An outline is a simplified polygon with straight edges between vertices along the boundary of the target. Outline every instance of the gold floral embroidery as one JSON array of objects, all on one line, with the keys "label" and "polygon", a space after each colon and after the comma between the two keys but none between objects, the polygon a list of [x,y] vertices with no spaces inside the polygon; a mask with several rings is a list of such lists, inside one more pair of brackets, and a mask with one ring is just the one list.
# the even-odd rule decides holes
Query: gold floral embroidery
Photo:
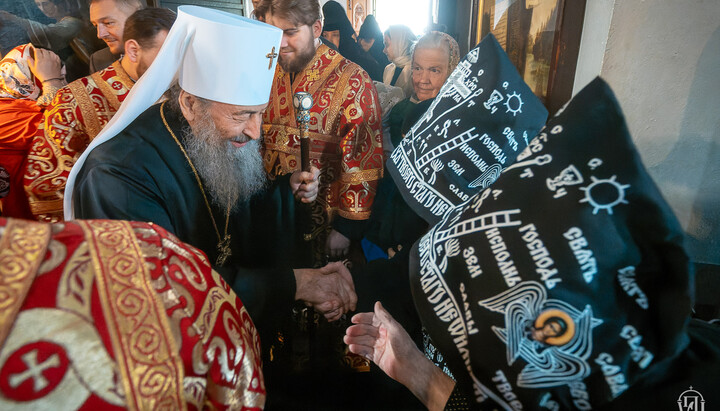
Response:
[{"label": "gold floral embroidery", "polygon": [[16,316],[22,305],[44,256],[50,237],[50,227],[43,224],[27,221],[10,219],[0,242],[0,345],[1,347],[10,330]]},{"label": "gold floral embroidery", "polygon": [[106,81],[101,77],[100,72],[96,72],[91,75],[91,77],[95,84],[100,90],[104,97],[106,98],[109,105],[114,111],[118,110],[121,104],[116,94],[117,91],[108,83],[111,82],[115,79],[112,77]]},{"label": "gold floral embroidery", "polygon": [[186,404],[183,397],[183,386],[184,370],[162,303],[151,285],[150,276],[138,244],[134,241],[135,235],[129,223],[122,221],[90,221],[77,221],[85,232],[96,273],[97,288],[116,358],[122,375],[128,409],[138,410],[162,408],[173,409],[186,409]]},{"label": "gold floral embroidery", "polygon": [[365,170],[353,172],[349,172],[342,174],[340,180],[342,184],[361,184],[366,181],[377,180],[382,178],[383,173],[383,169],[369,169]]},{"label": "gold floral embroidery", "polygon": [[80,109],[83,119],[77,123],[80,125],[84,124],[88,135],[93,138],[101,131],[102,127],[94,108],[93,103],[88,93],[87,87],[93,87],[95,84],[90,83],[86,87],[80,79],[71,83],[67,86],[77,101],[77,106]]}]

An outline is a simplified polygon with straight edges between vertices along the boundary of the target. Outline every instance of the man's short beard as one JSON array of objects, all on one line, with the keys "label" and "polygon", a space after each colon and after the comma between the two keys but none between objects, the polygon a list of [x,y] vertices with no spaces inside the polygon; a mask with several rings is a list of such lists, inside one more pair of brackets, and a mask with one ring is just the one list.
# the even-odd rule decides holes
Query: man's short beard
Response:
[{"label": "man's short beard", "polygon": [[292,61],[288,62],[284,61],[281,56],[279,63],[283,70],[287,73],[297,73],[306,67],[308,63],[312,60],[315,55],[316,51],[314,39],[308,46],[308,47],[301,51],[296,51],[298,53]]},{"label": "man's short beard", "polygon": [[260,140],[250,140],[241,148],[234,147],[229,140],[220,136],[212,119],[209,115],[200,118],[194,127],[186,126],[183,130],[183,140],[187,152],[201,178],[204,187],[212,202],[218,207],[224,210],[229,204],[234,211],[239,204],[264,188],[267,183],[267,177],[260,152]]}]

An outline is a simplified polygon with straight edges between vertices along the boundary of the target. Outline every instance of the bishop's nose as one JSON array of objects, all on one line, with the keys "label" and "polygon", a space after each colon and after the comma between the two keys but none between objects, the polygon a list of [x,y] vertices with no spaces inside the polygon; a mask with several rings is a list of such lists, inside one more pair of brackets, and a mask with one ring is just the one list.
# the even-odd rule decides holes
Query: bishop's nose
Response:
[{"label": "bishop's nose", "polygon": [[256,140],[260,138],[262,131],[262,115],[258,113],[254,113],[248,121],[247,125],[244,130],[243,133],[251,139]]}]

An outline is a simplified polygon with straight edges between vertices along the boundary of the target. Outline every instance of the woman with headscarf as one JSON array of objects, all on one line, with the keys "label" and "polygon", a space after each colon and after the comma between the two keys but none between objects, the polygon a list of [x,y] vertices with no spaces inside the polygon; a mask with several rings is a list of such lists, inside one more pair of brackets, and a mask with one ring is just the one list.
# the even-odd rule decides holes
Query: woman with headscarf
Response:
[{"label": "woman with headscarf", "polygon": [[383,34],[374,16],[369,14],[365,19],[358,34],[358,43],[365,52],[369,53],[381,68],[385,68],[390,62],[383,51],[384,47]]},{"label": "woman with headscarf", "polygon": [[383,78],[383,83],[393,86],[400,87],[409,98],[413,93],[411,64],[411,50],[416,38],[410,28],[404,25],[392,25],[384,32],[384,50],[383,50],[390,62],[384,69]]},{"label": "woman with headscarf", "polygon": [[439,92],[441,87],[457,65],[460,59],[458,43],[449,35],[441,32],[433,31],[422,36],[412,48],[411,78],[412,92],[409,97],[394,106],[390,114],[390,127],[391,139],[393,146],[397,145],[409,129],[428,107]]},{"label": "woman with headscarf", "polygon": [[45,108],[51,103],[57,91],[66,85],[62,64],[59,57],[52,51],[36,48],[29,44],[14,47],[0,62],[0,163],[5,167],[11,178],[10,194],[3,200],[4,215],[25,218],[33,218],[22,187],[23,170],[29,146],[41,122]]},{"label": "woman with headscarf", "polygon": [[329,1],[322,6],[324,19],[322,32],[322,36],[335,45],[342,56],[351,61],[357,64],[366,71],[372,80],[377,81],[382,81],[383,68],[365,51],[355,41],[356,34],[347,16],[344,8],[338,3],[334,1]]},{"label": "woman with headscarf", "polygon": [[[437,95],[445,81],[459,63],[459,49],[456,41],[449,35],[439,32],[430,32],[419,39],[412,51],[412,65],[413,71],[412,80],[414,92],[412,96],[396,104],[389,113],[390,135],[393,146],[397,146],[404,135],[426,110]],[[367,260],[386,258],[402,248],[409,248],[427,229],[427,223],[411,209],[403,199],[392,179],[387,174],[380,183],[362,244]]]},{"label": "woman with headscarf", "polygon": [[[388,297],[368,312],[355,315],[344,339],[351,352],[370,358],[393,378],[407,386],[429,410],[490,409],[521,410],[597,410],[670,409],[676,402],[681,410],[701,410],[706,404],[720,404],[720,392],[715,388],[720,380],[720,326],[692,318],[696,282],[682,227],[643,166],[618,103],[606,83],[598,77],[575,96],[543,129],[513,165],[505,169],[491,186],[446,212],[437,224],[411,248],[406,286],[430,340],[448,366],[448,375],[422,353],[401,326]],[[576,185],[584,174],[592,179],[587,188]],[[601,184],[612,190],[610,199],[596,188]],[[606,181],[595,177],[600,162]],[[558,196],[552,193],[562,185],[568,192]],[[478,112],[487,110],[482,103],[475,107]],[[487,61],[487,73],[496,62]],[[359,306],[363,295],[359,289]]]}]

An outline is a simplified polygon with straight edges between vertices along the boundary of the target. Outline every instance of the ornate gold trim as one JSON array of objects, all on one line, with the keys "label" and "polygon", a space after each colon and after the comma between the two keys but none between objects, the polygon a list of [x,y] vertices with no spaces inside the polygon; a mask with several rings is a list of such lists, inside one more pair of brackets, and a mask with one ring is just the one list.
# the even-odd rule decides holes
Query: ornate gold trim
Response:
[{"label": "ornate gold trim", "polygon": [[30,205],[31,212],[35,215],[50,213],[52,213],[63,209],[63,199],[56,199],[52,200],[31,200],[29,205]]},{"label": "ornate gold trim", "polygon": [[[341,92],[348,89],[350,78],[355,75],[359,67],[352,62],[351,65],[345,69],[335,86],[335,94],[339,91]],[[327,119],[333,119],[332,123],[326,121],[326,126],[330,130],[334,130],[339,128],[339,123],[342,118],[339,114],[342,109],[343,111],[342,104],[332,104],[328,113]],[[342,101],[345,100],[344,96],[340,96]],[[335,95],[334,97],[333,101],[337,100]]]},{"label": "ornate gold trim", "polygon": [[127,407],[132,410],[161,409],[187,409],[183,395],[184,371],[177,344],[174,340],[162,302],[152,286],[150,274],[130,223],[123,221],[101,220],[76,220],[85,233],[96,276],[97,289],[118,366],[122,377]]},{"label": "ornate gold trim", "polygon": [[38,269],[44,258],[50,238],[51,231],[49,225],[23,220],[9,219],[4,234],[0,240],[0,346],[2,346],[12,327],[14,320],[22,305],[32,284]]},{"label": "ornate gold trim", "polygon": [[[90,138],[93,139],[102,129],[93,104],[88,93],[85,85],[83,84],[82,79],[78,79],[67,86],[70,90],[77,103],[82,115],[82,121],[78,119],[80,127],[84,126]],[[91,82],[89,85],[92,86]]]},{"label": "ornate gold trim", "polygon": [[360,212],[362,211],[352,211],[355,210],[360,210],[360,208],[349,208],[350,211],[339,209],[337,211],[338,215],[344,218],[351,220],[365,220],[369,218],[371,213],[370,211]]},{"label": "ornate gold trim", "polygon": [[116,75],[120,82],[124,85],[126,89],[130,90],[136,82],[136,81],[131,78],[124,69],[121,64],[121,60],[118,60],[111,65],[115,69]]},{"label": "ornate gold trim", "polygon": [[[102,94],[106,99],[111,107],[116,111],[118,110],[121,104],[116,94],[116,90],[105,80],[101,77],[101,72],[96,72],[90,76],[96,84]],[[109,80],[113,80],[112,76]]]},{"label": "ornate gold trim", "polygon": [[383,174],[383,169],[368,169],[362,171],[352,172],[348,172],[341,174],[340,179],[341,184],[358,184],[369,181],[381,179]]},{"label": "ornate gold trim", "polygon": [[[317,80],[312,81],[312,84],[308,87],[308,91],[311,95],[315,96],[319,89],[323,86],[330,75],[334,72],[336,68],[342,61],[343,57],[338,53],[324,69]],[[323,55],[329,52],[330,48],[322,44],[318,47],[318,51],[321,51],[315,59],[319,59]],[[303,76],[307,77],[307,73]],[[295,90],[292,90],[294,94]]]}]

